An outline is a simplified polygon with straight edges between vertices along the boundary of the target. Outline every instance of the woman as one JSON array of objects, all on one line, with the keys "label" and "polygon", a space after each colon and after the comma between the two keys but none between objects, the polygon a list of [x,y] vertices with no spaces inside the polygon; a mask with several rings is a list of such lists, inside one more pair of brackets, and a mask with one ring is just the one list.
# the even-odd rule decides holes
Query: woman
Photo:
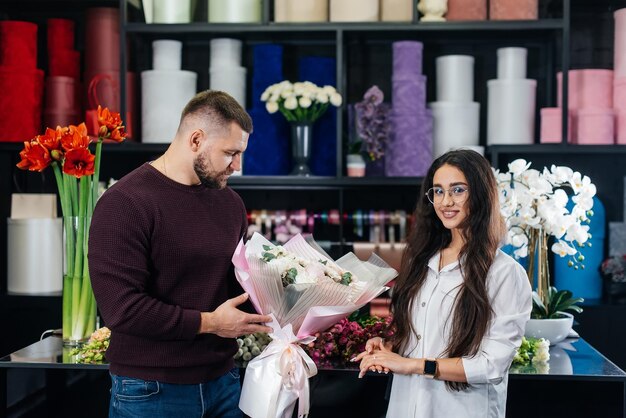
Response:
[{"label": "woman", "polygon": [[393,289],[392,309],[396,331],[393,342],[385,342],[378,338],[369,340],[364,351],[353,360],[361,361],[359,378],[368,370],[394,373],[393,383],[387,417],[505,417],[508,368],[519,345],[532,307],[530,285],[524,270],[516,261],[498,249],[505,230],[499,210],[496,182],[488,161],[475,151],[461,150],[446,153],[433,163],[423,183],[415,214],[415,224],[408,238],[400,275]]}]

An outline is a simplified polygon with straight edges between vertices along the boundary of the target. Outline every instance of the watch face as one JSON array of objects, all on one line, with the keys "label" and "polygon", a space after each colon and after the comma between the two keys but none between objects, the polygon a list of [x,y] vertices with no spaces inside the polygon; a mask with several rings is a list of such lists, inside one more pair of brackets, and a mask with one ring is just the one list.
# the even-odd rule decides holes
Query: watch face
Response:
[{"label": "watch face", "polygon": [[435,376],[437,369],[437,365],[436,361],[429,360],[425,360],[424,370],[424,374],[431,375]]}]

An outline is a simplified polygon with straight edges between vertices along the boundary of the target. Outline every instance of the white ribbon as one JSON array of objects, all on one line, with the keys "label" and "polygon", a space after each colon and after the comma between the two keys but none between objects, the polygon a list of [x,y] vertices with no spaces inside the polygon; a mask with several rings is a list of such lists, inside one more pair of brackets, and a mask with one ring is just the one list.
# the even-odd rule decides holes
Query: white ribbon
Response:
[{"label": "white ribbon", "polygon": [[267,418],[290,417],[296,402],[299,398],[298,409],[298,417],[308,416],[310,405],[309,378],[317,374],[317,368],[314,362],[298,344],[309,344],[316,339],[311,336],[300,338],[296,337],[290,323],[282,329],[271,313],[272,321],[269,325],[274,331],[269,335],[273,340],[261,354],[248,363],[246,370],[239,406],[242,411],[253,418]]}]

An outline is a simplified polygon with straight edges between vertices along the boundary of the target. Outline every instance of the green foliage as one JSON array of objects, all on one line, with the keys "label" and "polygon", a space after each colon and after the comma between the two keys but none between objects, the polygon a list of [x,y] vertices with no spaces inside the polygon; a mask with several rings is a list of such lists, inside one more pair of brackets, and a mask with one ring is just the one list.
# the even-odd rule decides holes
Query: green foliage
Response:
[{"label": "green foliage", "polygon": [[584,298],[573,298],[572,292],[568,290],[563,290],[557,291],[556,287],[550,286],[547,298],[547,304],[543,302],[535,291],[532,296],[533,304],[531,318],[536,319],[555,319],[565,317],[564,313],[567,311],[578,313],[582,312],[582,308],[576,304],[584,302]]}]

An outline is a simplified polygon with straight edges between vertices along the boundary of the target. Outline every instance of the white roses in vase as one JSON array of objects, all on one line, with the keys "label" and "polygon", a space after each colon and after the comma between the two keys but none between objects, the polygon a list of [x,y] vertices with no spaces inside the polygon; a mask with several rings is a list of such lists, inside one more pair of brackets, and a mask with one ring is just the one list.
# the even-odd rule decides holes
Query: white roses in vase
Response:
[{"label": "white roses in vase", "polygon": [[333,86],[326,86],[320,87],[309,81],[292,83],[287,80],[268,86],[261,96],[261,101],[266,102],[266,110],[272,114],[280,111],[289,122],[314,122],[323,115],[330,104],[338,108],[342,103],[342,97]]}]

